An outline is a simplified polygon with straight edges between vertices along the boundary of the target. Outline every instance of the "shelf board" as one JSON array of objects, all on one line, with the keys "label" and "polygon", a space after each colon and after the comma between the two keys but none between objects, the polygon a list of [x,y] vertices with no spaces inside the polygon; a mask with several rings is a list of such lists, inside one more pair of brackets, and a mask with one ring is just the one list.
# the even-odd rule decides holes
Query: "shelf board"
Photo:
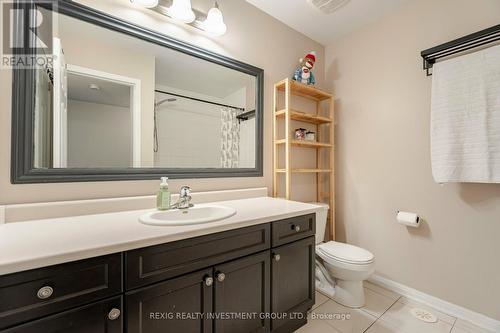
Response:
[{"label": "shelf board", "polygon": [[287,80],[290,85],[290,90],[292,95],[295,95],[311,99],[318,101],[329,99],[333,97],[331,94],[314,87],[310,85],[306,85],[290,79],[286,79],[276,84],[276,88],[280,91],[284,91]]},{"label": "shelf board", "polygon": [[[330,169],[291,169],[291,172],[294,173],[329,173],[333,171]],[[276,172],[280,173],[284,173],[287,171],[284,169],[276,169]]]},{"label": "shelf board", "polygon": [[[324,143],[312,141],[302,140],[290,140],[291,145],[294,146],[306,147],[317,148],[328,148],[332,147],[332,145],[328,143]],[[285,144],[286,140],[285,139],[275,140],[275,144]]]},{"label": "shelf board", "polygon": [[[331,123],[332,119],[328,117],[324,117],[291,109],[289,111],[291,120],[294,120],[306,122],[316,124],[322,124]],[[276,117],[283,117],[286,115],[287,109],[281,109],[283,110],[276,111],[275,114]]]}]

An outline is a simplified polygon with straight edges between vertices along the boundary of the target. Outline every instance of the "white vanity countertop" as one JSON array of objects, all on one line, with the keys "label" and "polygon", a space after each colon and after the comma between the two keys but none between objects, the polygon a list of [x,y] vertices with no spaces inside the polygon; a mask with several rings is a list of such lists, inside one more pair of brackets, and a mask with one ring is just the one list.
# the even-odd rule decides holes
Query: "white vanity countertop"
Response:
[{"label": "white vanity countertop", "polygon": [[237,211],[236,215],[220,221],[188,226],[151,226],[140,223],[138,217],[151,210],[140,210],[92,215],[77,216],[12,223],[0,225],[0,275],[103,255],[164,243],[269,222],[281,219],[317,212],[321,207],[310,204],[267,197],[256,198],[217,202],[216,204],[234,207]]}]

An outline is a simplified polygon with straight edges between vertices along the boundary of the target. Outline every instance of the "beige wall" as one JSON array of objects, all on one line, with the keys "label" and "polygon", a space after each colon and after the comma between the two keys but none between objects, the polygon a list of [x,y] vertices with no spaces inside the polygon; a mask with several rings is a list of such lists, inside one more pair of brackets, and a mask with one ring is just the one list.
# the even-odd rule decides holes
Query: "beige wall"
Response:
[{"label": "beige wall", "polygon": [[[411,2],[379,22],[347,36],[326,49],[326,67],[328,80],[335,90],[338,122],[337,127],[337,231],[340,239],[365,247],[375,254],[377,273],[398,282],[500,320],[500,264],[500,184],[448,184],[441,186],[433,181],[431,173],[429,136],[431,80],[422,69],[421,50],[497,24],[500,20],[500,2],[496,0],[419,0]],[[394,222],[396,210],[412,211],[420,214],[426,220],[419,229],[409,229]]]},{"label": "beige wall", "polygon": [[[111,14],[157,30],[163,33],[213,51],[265,69],[265,82],[264,177],[254,178],[183,180],[170,182],[175,192],[181,184],[189,183],[195,191],[272,186],[272,84],[290,75],[298,64],[298,59],[311,50],[315,50],[319,53],[315,72],[320,86],[324,81],[324,50],[322,46],[288,27],[252,6],[243,0],[221,0],[220,4],[228,27],[228,34],[217,38],[208,38],[198,30],[184,25],[176,25],[166,18],[147,10],[139,10],[127,1],[119,0],[83,0],[78,1]],[[118,182],[17,185],[10,185],[10,157],[11,71],[1,70],[0,78],[0,204],[96,198],[152,194],[157,189],[158,181],[138,181]],[[207,10],[214,2],[207,0],[193,0],[193,7]],[[308,185],[306,190],[299,192],[305,194],[315,192]]]}]

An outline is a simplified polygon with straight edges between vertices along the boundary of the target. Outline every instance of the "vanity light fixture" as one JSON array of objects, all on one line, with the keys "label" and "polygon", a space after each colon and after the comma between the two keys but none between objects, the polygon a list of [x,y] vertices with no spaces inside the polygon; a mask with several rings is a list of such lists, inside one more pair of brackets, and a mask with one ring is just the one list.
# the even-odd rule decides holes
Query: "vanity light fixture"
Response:
[{"label": "vanity light fixture", "polygon": [[[223,15],[217,2],[215,2],[214,6],[206,13],[191,7],[191,0],[161,0],[157,6],[150,9],[174,20],[185,23],[193,27],[201,30],[212,36],[220,36],[225,34],[227,30],[227,27],[224,21]],[[153,1],[151,0],[140,0],[143,1]],[[132,1],[140,1],[138,0],[129,0]]]},{"label": "vanity light fixture", "polygon": [[214,7],[209,10],[206,20],[202,22],[202,28],[207,32],[213,35],[218,36],[224,35],[226,33],[227,27],[224,22],[222,13],[219,8],[219,6],[216,1]]},{"label": "vanity light fixture", "polygon": [[174,19],[184,23],[191,23],[196,20],[196,16],[192,9],[191,4],[191,0],[173,0],[172,5],[168,9],[168,14]]},{"label": "vanity light fixture", "polygon": [[142,6],[146,8],[153,8],[157,6],[159,2],[159,0],[130,0],[131,3],[136,4]]}]

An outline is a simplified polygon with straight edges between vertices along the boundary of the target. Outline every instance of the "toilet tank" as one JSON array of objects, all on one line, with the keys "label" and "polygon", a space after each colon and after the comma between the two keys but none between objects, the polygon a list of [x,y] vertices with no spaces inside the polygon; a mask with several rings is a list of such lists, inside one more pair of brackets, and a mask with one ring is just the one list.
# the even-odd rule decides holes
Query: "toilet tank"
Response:
[{"label": "toilet tank", "polygon": [[319,244],[324,241],[324,237],[325,233],[329,206],[328,204],[315,202],[311,202],[311,204],[321,206],[321,208],[316,214],[316,231],[315,240],[316,244]]}]

